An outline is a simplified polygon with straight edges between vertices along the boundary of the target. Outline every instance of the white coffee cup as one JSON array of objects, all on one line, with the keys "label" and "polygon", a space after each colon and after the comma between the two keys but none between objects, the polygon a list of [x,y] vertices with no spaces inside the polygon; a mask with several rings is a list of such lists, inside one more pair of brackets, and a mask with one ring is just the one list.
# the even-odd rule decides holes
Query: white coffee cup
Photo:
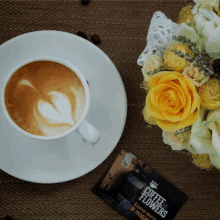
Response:
[{"label": "white coffee cup", "polygon": [[[26,136],[35,139],[48,141],[49,140],[53,140],[61,138],[63,138],[68,135],[74,132],[76,132],[81,135],[84,140],[93,145],[97,143],[101,137],[100,132],[85,119],[87,115],[89,109],[90,103],[90,92],[88,84],[85,78],[75,65],[74,66],[66,61],[61,59],[62,58],[41,57],[37,57],[39,58],[29,59],[24,61],[12,69],[5,81],[2,90],[1,102],[3,109],[3,111],[10,124],[14,127],[13,128],[25,135]],[[33,62],[35,61],[50,61],[59,63],[69,68],[70,69],[77,75],[81,82],[83,86],[85,93],[85,106],[84,111],[82,116],[74,126],[65,132],[58,135],[50,136],[42,136],[33,134],[26,131],[20,128],[11,118],[6,108],[4,96],[7,83],[13,73],[21,67],[29,63]]]}]

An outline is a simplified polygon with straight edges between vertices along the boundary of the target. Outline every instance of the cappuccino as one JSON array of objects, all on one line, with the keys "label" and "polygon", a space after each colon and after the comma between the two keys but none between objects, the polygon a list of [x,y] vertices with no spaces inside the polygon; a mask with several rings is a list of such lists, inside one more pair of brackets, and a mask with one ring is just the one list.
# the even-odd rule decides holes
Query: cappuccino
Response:
[{"label": "cappuccino", "polygon": [[4,97],[6,109],[12,120],[22,129],[35,135],[46,136],[53,136],[61,134],[65,132],[76,125],[76,124],[82,116],[85,108],[86,100],[85,91],[81,81],[77,75],[69,68],[59,63],[48,61],[34,61],[36,62],[29,63],[23,66],[13,73],[6,85]]}]

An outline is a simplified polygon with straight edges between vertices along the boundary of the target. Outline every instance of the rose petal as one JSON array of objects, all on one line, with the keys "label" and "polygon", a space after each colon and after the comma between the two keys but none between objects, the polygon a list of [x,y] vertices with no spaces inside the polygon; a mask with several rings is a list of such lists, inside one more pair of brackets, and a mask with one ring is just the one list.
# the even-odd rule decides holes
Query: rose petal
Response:
[{"label": "rose petal", "polygon": [[219,54],[220,56],[220,26],[219,26],[211,32],[206,43],[206,50],[211,57],[214,58],[218,56]]},{"label": "rose petal", "polygon": [[191,131],[191,135],[190,142],[196,152],[196,153],[201,154],[216,153],[216,152],[213,148],[211,140],[211,133],[207,127],[208,126],[204,126],[202,123],[205,117],[206,112],[205,108],[201,107],[198,119],[192,126]]},{"label": "rose petal", "polygon": [[165,85],[159,85],[155,87],[149,91],[148,95],[151,101],[153,107],[158,111],[162,110],[160,108],[159,99],[161,95],[161,93],[163,93],[167,88],[167,86]]},{"label": "rose petal", "polygon": [[174,132],[181,129],[189,126],[196,122],[198,118],[199,112],[200,111],[196,111],[196,112],[192,114],[189,118],[187,118],[182,121],[177,122],[173,122],[166,120],[162,120],[155,118],[155,120],[158,126],[163,130],[170,132]]},{"label": "rose petal", "polygon": [[190,92],[191,90],[192,94],[191,94],[193,99],[192,101],[190,114],[194,112],[196,109],[199,101],[200,104],[200,99],[198,94],[196,90],[196,88],[193,84],[189,79],[184,78],[184,79],[186,82],[189,89]]},{"label": "rose petal", "polygon": [[164,119],[164,117],[162,111],[160,110],[157,111],[155,107],[154,107],[152,102],[151,101],[149,93],[151,92],[149,92],[146,98],[146,106],[148,106],[150,113],[154,116],[152,117],[156,117],[160,119]]},{"label": "rose petal", "polygon": [[203,31],[204,27],[207,23],[208,22],[202,14],[197,14],[194,18],[196,22],[196,26],[199,34],[201,34]]},{"label": "rose petal", "polygon": [[187,102],[187,98],[185,93],[183,89],[181,87],[179,82],[173,83],[172,81],[171,84],[177,88],[179,93],[179,96],[181,100],[181,102],[184,108],[185,105],[186,107]]},{"label": "rose petal", "polygon": [[152,76],[150,80],[149,79],[149,83],[150,89],[162,83],[164,81],[160,82],[160,81],[162,77],[167,77],[165,76],[171,75],[169,76],[174,78],[172,79],[177,79],[179,75],[180,78],[182,76],[181,73],[176,72],[164,71],[162,72],[160,72]]},{"label": "rose petal", "polygon": [[197,47],[200,50],[198,51],[202,51],[203,46],[202,42],[200,38],[193,28],[188,26],[184,23],[181,23],[179,26],[179,35],[182,36],[183,36],[189,39],[191,42],[196,43]]},{"label": "rose petal", "polygon": [[209,37],[212,33],[215,28],[214,21],[210,20],[210,21],[206,23],[202,33],[204,43],[206,44]]},{"label": "rose petal", "polygon": [[[198,10],[200,3],[201,2],[199,2],[195,4],[192,10],[191,9],[192,14],[196,14]],[[196,0],[194,0],[194,1],[195,1]],[[198,1],[199,0],[197,0],[197,1]]]}]

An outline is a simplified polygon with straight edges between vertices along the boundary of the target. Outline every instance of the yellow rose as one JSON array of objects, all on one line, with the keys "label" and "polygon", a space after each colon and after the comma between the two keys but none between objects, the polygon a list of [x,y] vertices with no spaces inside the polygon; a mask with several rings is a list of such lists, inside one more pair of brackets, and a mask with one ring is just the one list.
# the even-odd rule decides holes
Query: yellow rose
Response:
[{"label": "yellow rose", "polygon": [[191,65],[190,66],[185,68],[182,74],[187,78],[192,81],[192,83],[198,87],[199,87],[203,84],[209,80],[210,76],[205,74],[205,72],[203,71],[200,72],[198,67],[193,67],[195,66]]},{"label": "yellow rose", "polygon": [[[190,80],[185,78],[181,73],[175,72],[165,71],[156,74],[151,77],[149,82],[150,90],[147,95],[146,100],[145,108],[149,109],[149,112],[155,119],[156,124],[163,130],[170,132],[174,132],[177,130],[184,128],[193,124],[197,119],[199,115],[200,99],[195,87]],[[144,117],[146,118],[147,111],[143,111]]]},{"label": "yellow rose", "polygon": [[191,58],[194,57],[194,53],[190,50],[188,46],[184,44],[178,44],[171,46],[165,53],[164,58],[164,62],[168,69],[179,72],[182,72],[189,64],[189,62],[185,60],[186,59],[179,56],[180,55],[175,54],[173,50],[175,50],[184,54],[189,54],[189,55]]}]

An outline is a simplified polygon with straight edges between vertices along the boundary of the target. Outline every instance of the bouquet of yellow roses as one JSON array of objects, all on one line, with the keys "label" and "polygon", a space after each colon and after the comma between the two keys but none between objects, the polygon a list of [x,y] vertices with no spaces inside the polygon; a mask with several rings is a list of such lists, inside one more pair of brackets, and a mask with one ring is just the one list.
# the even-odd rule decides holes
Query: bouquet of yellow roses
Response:
[{"label": "bouquet of yellow roses", "polygon": [[178,24],[174,23],[161,12],[156,12],[152,18],[147,38],[147,46],[141,55],[138,60],[138,64],[143,66],[142,71],[144,78],[142,86],[147,92],[145,106],[142,112],[146,122],[150,124],[159,126],[162,130],[163,139],[165,143],[171,146],[173,150],[181,150],[186,149],[192,154],[195,164],[203,168],[215,167],[220,169],[220,25],[219,0],[194,0],[195,5],[190,5],[182,9],[179,14]]}]

